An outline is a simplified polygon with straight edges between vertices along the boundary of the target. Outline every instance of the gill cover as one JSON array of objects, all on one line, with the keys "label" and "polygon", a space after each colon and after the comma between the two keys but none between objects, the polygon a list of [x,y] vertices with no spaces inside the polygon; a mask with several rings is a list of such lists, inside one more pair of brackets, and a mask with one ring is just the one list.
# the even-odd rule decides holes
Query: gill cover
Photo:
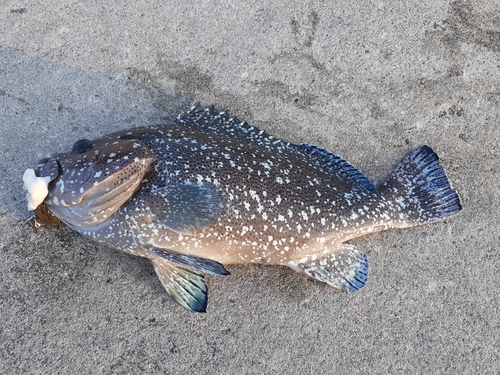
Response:
[{"label": "gill cover", "polygon": [[73,227],[97,225],[105,221],[130,199],[139,186],[150,165],[154,162],[155,158],[146,145],[138,140],[106,139],[92,141],[84,140],[76,142],[71,153],[59,154],[55,155],[48,159],[44,165],[39,168],[40,178],[46,173],[54,176],[54,165],[58,166],[57,178],[49,185],[49,194],[45,202],[52,212],[64,222]]}]

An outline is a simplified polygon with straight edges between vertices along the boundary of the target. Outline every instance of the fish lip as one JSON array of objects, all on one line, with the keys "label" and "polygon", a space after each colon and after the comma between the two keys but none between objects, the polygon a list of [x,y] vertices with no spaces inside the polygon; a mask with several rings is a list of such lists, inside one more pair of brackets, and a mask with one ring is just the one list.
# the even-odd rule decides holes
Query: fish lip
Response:
[{"label": "fish lip", "polygon": [[68,199],[67,194],[69,194],[84,184],[87,183],[91,175],[90,170],[85,178],[80,180],[77,186],[69,183],[67,174],[71,173],[71,169],[65,170],[62,163],[58,160],[59,153],[47,158],[41,159],[34,174],[38,177],[50,177],[48,188],[48,194],[46,200],[45,199],[46,204],[52,207],[59,206],[61,202],[68,202],[72,201],[72,205],[78,204],[83,197],[79,194],[78,203],[73,199]]},{"label": "fish lip", "polygon": [[35,175],[38,177],[50,177],[51,182],[57,178],[62,175],[62,168],[60,163],[57,159],[51,158],[44,158],[39,161],[36,169],[35,170]]}]

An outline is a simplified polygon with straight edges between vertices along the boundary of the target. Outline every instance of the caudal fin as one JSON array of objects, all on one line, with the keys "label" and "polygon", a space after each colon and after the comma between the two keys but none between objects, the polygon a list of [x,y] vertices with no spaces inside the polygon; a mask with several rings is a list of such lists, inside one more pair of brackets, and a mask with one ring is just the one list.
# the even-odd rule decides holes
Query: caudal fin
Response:
[{"label": "caudal fin", "polygon": [[457,214],[462,208],[458,194],[451,187],[448,179],[444,170],[439,164],[439,159],[436,153],[428,146],[422,146],[409,153],[399,164],[382,187],[383,193],[385,199],[399,204],[399,222],[404,226],[427,223],[442,219]]}]

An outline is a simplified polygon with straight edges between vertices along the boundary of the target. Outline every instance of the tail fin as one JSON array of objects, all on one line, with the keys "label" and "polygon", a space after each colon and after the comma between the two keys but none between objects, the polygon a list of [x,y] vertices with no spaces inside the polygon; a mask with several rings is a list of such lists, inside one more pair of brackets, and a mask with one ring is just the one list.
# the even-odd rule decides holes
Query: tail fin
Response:
[{"label": "tail fin", "polygon": [[439,158],[429,146],[422,146],[409,153],[399,164],[382,187],[384,199],[396,202],[400,205],[399,216],[402,225],[407,226],[432,222],[457,214],[462,208],[458,194],[451,187],[448,179],[444,170],[439,164]]}]

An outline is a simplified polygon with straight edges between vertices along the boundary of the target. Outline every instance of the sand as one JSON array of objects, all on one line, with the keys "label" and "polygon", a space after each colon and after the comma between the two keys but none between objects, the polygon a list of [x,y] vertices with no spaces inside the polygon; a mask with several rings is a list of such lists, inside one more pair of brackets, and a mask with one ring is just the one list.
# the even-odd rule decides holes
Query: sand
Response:
[{"label": "sand", "polygon": [[[499,255],[500,167],[500,2],[496,0],[422,1],[215,1],[177,2],[162,0],[69,1],[48,0],[40,2],[4,0],[0,6],[0,318],[0,374],[411,374],[498,374],[500,367]],[[464,207],[460,215],[432,225],[366,236],[351,242],[368,254],[371,266],[369,283],[361,292],[347,295],[283,267],[227,266],[232,275],[224,278],[208,276],[209,304],[206,314],[189,313],[163,291],[150,262],[93,243],[63,225],[37,230],[25,223],[30,216],[24,200],[22,173],[50,153],[69,151],[77,139],[97,137],[131,127],[169,122],[195,102],[216,105],[286,141],[314,143],[347,159],[379,185],[407,151],[426,143],[437,152]]]}]

